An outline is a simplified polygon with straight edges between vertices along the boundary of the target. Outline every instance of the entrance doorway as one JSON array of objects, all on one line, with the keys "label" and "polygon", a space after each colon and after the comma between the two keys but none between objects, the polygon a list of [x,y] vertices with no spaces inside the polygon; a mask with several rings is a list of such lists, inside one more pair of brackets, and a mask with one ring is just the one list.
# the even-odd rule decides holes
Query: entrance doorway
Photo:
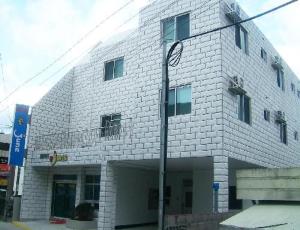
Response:
[{"label": "entrance doorway", "polygon": [[51,215],[57,217],[70,218],[74,216],[75,207],[76,193],[76,176],[55,175],[54,178],[53,190],[52,203],[52,210]]}]

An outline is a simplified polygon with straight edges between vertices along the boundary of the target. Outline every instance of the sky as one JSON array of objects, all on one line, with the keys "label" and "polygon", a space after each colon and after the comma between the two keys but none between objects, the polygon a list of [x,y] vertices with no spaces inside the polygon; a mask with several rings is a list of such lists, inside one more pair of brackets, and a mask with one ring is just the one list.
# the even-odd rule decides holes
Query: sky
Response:
[{"label": "sky", "polygon": [[[153,0],[134,0],[108,20],[104,20],[109,16],[131,0],[20,0],[0,0],[0,103],[0,127],[0,131],[10,131],[5,127],[12,124],[15,103],[33,105],[73,66],[86,51],[100,41],[105,42],[110,37],[130,29],[137,27],[139,10]],[[300,75],[300,68],[298,56],[300,52],[300,1],[277,12],[254,21],[299,77]],[[239,4],[250,16],[283,3],[289,0],[238,0]],[[13,90],[38,73],[67,50],[85,34],[92,29],[99,25],[96,30],[92,33],[70,52],[43,73],[18,90],[7,99],[3,101]],[[70,63],[71,59],[75,61]]]}]

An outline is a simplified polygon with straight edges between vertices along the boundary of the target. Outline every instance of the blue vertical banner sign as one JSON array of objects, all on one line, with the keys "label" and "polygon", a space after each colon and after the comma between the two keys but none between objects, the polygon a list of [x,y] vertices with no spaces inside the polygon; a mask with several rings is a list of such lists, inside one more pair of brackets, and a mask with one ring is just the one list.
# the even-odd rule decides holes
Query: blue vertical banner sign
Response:
[{"label": "blue vertical banner sign", "polygon": [[16,107],[15,116],[12,134],[12,140],[10,148],[9,160],[9,164],[11,165],[23,167],[23,161],[25,153],[25,142],[26,136],[27,126],[29,119],[29,106],[16,104]]}]

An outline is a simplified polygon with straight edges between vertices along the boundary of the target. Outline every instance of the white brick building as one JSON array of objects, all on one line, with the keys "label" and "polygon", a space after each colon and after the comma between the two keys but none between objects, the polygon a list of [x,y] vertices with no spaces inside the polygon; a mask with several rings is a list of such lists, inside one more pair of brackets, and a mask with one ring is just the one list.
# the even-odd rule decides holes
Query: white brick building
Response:
[{"label": "white brick building", "polygon": [[[85,201],[99,205],[98,229],[112,229],[116,226],[123,226],[153,223],[157,221],[158,211],[154,204],[158,189],[160,122],[159,110],[162,68],[162,37],[174,36],[181,38],[231,23],[226,14],[229,9],[224,0],[158,0],[143,9],[140,13],[139,28],[125,39],[112,45],[98,47],[92,51],[88,61],[75,67],[33,107],[29,144],[21,211],[21,219],[47,219],[51,216],[69,216],[70,207]],[[300,85],[299,80],[284,61],[282,69],[272,65],[274,56],[279,55],[253,22],[247,22],[240,28],[231,28],[185,41],[183,54],[179,66],[170,69],[171,98],[174,103],[169,121],[167,214],[198,213],[212,212],[213,204],[212,182],[219,182],[218,208],[221,213],[233,208],[242,208],[233,198],[235,182],[235,169],[258,167],[292,167],[300,164],[300,143],[297,138],[300,127]],[[234,76],[243,78],[246,95],[241,96],[228,91]],[[67,161],[60,161],[52,167],[47,157],[55,152],[68,157]],[[276,121],[276,111],[284,111],[285,123]],[[243,201],[242,207],[246,207],[250,202]],[[242,12],[242,19],[247,16]]]}]

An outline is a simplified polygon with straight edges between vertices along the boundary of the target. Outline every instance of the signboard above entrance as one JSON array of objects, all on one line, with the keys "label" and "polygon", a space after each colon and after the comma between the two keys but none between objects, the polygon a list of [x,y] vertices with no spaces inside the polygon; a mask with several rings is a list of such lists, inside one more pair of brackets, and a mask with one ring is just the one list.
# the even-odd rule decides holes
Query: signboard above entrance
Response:
[{"label": "signboard above entrance", "polygon": [[49,160],[51,164],[51,166],[57,165],[56,164],[57,162],[62,161],[68,161],[68,155],[64,154],[57,154],[57,153],[55,150],[52,156],[51,154],[49,157]]}]

